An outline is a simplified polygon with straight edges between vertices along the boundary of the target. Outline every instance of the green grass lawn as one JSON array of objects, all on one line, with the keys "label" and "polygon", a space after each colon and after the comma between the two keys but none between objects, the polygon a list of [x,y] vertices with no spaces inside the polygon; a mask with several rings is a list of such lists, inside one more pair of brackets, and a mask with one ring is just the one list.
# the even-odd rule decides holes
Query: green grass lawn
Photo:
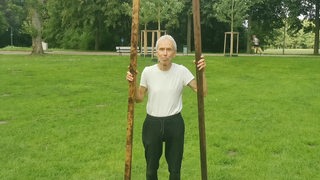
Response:
[{"label": "green grass lawn", "polygon": [[[106,179],[116,180],[123,179],[124,170],[127,116],[128,85],[125,76],[129,62],[129,56],[92,56],[58,55],[32,56],[27,55],[0,55],[0,179],[10,180],[17,179]],[[208,179],[238,180],[275,179],[320,179],[320,124],[319,120],[320,94],[320,59],[316,57],[277,57],[257,56],[232,58],[207,56],[207,74],[209,93],[205,100],[207,147]],[[196,94],[187,88],[184,92],[184,105],[183,114],[186,125],[185,151],[182,169],[182,180],[201,180]],[[142,180],[145,176],[145,163],[141,137],[141,129],[145,114],[145,102],[137,105],[135,111],[132,180]],[[178,56],[175,61],[188,67],[194,72],[192,56]],[[160,179],[167,179],[167,165],[162,157],[159,172]],[[139,57],[138,69],[141,73],[144,67],[154,63],[149,58],[145,59]]]}]

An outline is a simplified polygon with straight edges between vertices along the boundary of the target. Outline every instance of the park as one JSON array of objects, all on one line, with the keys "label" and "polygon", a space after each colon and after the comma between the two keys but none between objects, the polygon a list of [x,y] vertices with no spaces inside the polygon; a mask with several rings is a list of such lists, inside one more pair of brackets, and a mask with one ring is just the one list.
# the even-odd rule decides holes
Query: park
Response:
[{"label": "park", "polygon": [[[28,55],[0,55],[0,75],[1,79],[0,96],[0,125],[1,163],[0,175],[1,179],[122,179],[124,168],[128,85],[124,77],[129,61],[128,56],[66,55],[48,55],[34,58]],[[209,91],[205,101],[207,140],[208,179],[319,179],[319,111],[320,93],[319,74],[320,62],[317,57],[307,56],[296,57],[254,56],[233,58],[220,56],[207,56],[207,74]],[[186,132],[185,155],[182,167],[182,179],[200,179],[199,149],[196,97],[188,88],[184,93],[184,108],[183,113],[186,118]],[[141,128],[145,112],[145,106],[140,104],[136,106],[133,152],[132,179],[144,179],[144,157],[141,142]],[[178,56],[175,61],[192,69],[193,56]],[[138,58],[139,72],[143,67],[154,63],[149,58]],[[163,161],[159,177],[168,175]]]},{"label": "park", "polygon": [[[127,34],[125,39],[129,38],[129,28],[114,36],[121,41],[112,41],[103,49],[103,44],[91,41],[92,48],[81,39],[84,48],[65,48],[61,40],[52,41],[46,34],[31,34],[32,46],[15,46],[18,40],[14,39],[12,26],[4,32],[4,36],[11,33],[11,45],[0,48],[0,179],[123,179],[126,169],[128,139],[128,106],[131,90],[125,77],[126,71],[138,72],[137,77],[139,80],[144,67],[157,64],[154,44],[160,33],[172,33],[178,36],[178,53],[173,62],[184,66],[191,70],[192,74],[198,74],[194,62],[202,53],[206,60],[206,76],[208,87],[208,93],[204,99],[204,107],[206,139],[206,177],[203,178],[201,139],[199,131],[197,102],[200,98],[187,87],[183,92],[183,114],[185,121],[185,135],[184,152],[181,173],[181,179],[259,179],[319,179],[320,144],[319,137],[320,78],[319,43],[319,32],[299,32],[304,37],[309,37],[304,41],[298,40],[285,28],[280,28],[277,35],[261,37],[264,47],[260,53],[250,41],[251,36],[257,32],[266,35],[267,31],[256,29],[247,24],[243,24],[244,29],[237,27],[236,17],[232,15],[232,21],[219,19],[226,24],[224,31],[220,31],[219,48],[215,45],[208,45],[208,40],[202,36],[204,52],[201,52],[201,36],[196,28],[200,21],[194,18],[194,38],[183,38],[174,29],[161,30],[160,21],[154,23],[159,29],[151,30],[132,28],[139,22],[134,19],[137,15],[133,10],[131,43],[125,45],[121,33]],[[146,113],[146,102],[134,105],[134,124],[132,131],[132,162],[129,179],[145,179],[146,166],[141,136],[143,123]],[[161,158],[158,174],[161,180],[169,176],[165,158]],[[274,38],[278,38],[278,44],[270,43]],[[41,37],[47,37],[48,48]],[[239,5],[232,0],[232,9]],[[288,29],[290,24],[288,18],[285,24]],[[132,68],[133,58],[137,66]],[[213,9],[219,12],[218,4]],[[196,45],[189,44],[192,39]],[[47,1],[53,5],[58,5],[51,1]],[[319,24],[314,27],[319,31]],[[152,32],[150,37],[145,32]],[[181,3],[174,8],[182,7]],[[254,19],[249,24],[256,23]]]}]

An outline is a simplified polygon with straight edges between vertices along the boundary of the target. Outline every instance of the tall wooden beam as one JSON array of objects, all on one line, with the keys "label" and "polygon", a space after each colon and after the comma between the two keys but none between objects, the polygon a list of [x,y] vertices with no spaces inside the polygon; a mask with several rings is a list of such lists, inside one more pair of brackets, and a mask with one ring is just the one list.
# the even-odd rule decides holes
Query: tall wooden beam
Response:
[{"label": "tall wooden beam", "polygon": [[137,52],[138,44],[139,20],[139,18],[140,0],[133,0],[132,17],[131,41],[131,46],[130,61],[129,70],[134,77],[133,81],[129,83],[129,94],[128,101],[127,122],[127,127],[126,148],[125,169],[124,180],[131,180],[132,155],[133,139],[134,116],[134,108],[135,100],[136,86],[137,58],[138,50]]},{"label": "tall wooden beam", "polygon": [[[201,174],[202,180],[207,180],[207,169],[206,150],[206,146],[205,125],[204,104],[203,82],[203,70],[198,70],[197,66],[196,68],[197,88],[198,110],[199,135],[200,143],[200,148],[201,170]],[[195,57],[197,63],[201,58],[202,54],[201,39],[201,35],[200,14],[200,5],[199,0],[193,0],[193,8],[194,30],[194,35],[195,53]]]}]

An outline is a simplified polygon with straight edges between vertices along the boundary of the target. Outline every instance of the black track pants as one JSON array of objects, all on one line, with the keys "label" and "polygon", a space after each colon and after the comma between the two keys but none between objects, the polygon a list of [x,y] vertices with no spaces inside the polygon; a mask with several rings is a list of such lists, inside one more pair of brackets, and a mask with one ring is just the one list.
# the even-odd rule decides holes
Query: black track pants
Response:
[{"label": "black track pants", "polygon": [[180,180],[180,172],[183,154],[184,138],[184,133],[185,129],[184,125],[184,121],[180,113],[175,115],[167,117],[155,117],[148,115],[145,120],[143,126],[142,137],[143,143],[145,150],[145,156],[147,165],[146,172],[146,180],[158,180],[157,171],[159,167],[159,161],[162,154],[163,146],[163,141],[165,144],[165,154],[166,160],[168,164],[168,169],[170,173],[169,180]]}]

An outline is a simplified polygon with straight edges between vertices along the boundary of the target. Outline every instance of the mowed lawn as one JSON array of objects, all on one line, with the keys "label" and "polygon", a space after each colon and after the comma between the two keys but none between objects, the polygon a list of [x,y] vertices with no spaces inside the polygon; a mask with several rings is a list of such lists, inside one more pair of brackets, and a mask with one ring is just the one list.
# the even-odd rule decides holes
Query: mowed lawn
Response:
[{"label": "mowed lawn", "polygon": [[[129,64],[129,56],[57,55],[34,56],[24,55],[0,55],[0,179],[10,180],[17,179],[74,179],[96,179],[119,180],[124,178],[125,149],[127,122],[128,84],[124,78]],[[320,179],[320,58],[315,56],[283,57],[270,56],[226,57],[206,56],[207,68],[206,73],[209,89],[209,93],[205,100],[205,111],[207,146],[208,179],[235,180],[279,179],[281,180]],[[183,113],[186,127],[184,160],[182,166],[182,180],[201,180],[196,94],[187,87],[184,92],[184,106]],[[132,180],[143,180],[145,176],[145,163],[141,137],[141,129],[145,114],[145,102],[137,105],[135,110]],[[194,73],[193,56],[178,56],[174,62],[188,66]],[[167,165],[162,156],[159,172],[159,180],[168,179]],[[138,65],[140,73],[145,66],[155,63],[148,58],[139,57]]]}]

